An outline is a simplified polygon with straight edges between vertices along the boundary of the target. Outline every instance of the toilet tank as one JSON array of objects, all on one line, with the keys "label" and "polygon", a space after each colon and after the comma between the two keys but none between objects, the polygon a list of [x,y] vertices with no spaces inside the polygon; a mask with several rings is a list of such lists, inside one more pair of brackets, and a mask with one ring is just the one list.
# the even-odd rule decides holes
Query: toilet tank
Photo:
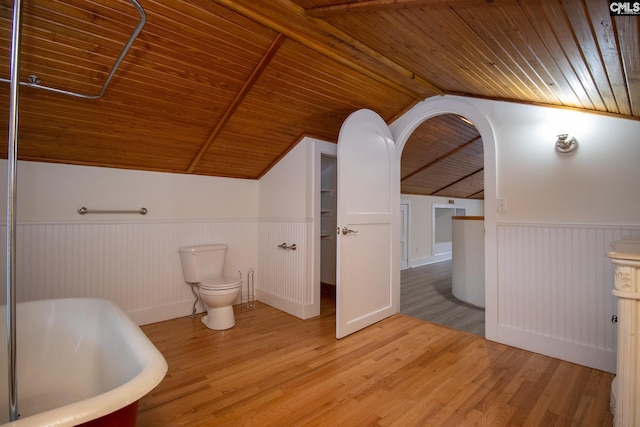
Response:
[{"label": "toilet tank", "polygon": [[224,273],[224,266],[227,246],[223,244],[209,244],[207,245],[186,246],[179,249],[184,279],[187,283],[197,283],[201,282],[206,278],[222,277]]}]

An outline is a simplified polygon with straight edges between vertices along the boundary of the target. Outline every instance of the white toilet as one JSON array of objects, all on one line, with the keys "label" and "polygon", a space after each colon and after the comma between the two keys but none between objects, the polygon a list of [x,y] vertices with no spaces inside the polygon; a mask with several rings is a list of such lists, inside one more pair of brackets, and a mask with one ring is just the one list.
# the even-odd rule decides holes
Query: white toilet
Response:
[{"label": "white toilet", "polygon": [[187,283],[199,286],[199,294],[207,310],[207,315],[203,316],[201,320],[206,327],[215,330],[224,330],[235,326],[235,319],[232,305],[240,293],[242,282],[240,277],[224,277],[224,271],[225,259],[227,247],[223,244],[209,244],[207,245],[187,246],[179,249],[184,279]]}]

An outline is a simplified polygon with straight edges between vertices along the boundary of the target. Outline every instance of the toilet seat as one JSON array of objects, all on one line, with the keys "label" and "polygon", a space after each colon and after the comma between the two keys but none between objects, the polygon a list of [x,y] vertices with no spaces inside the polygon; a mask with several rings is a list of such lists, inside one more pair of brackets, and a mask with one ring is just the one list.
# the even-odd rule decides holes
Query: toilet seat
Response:
[{"label": "toilet seat", "polygon": [[203,280],[199,285],[200,289],[205,290],[224,290],[235,289],[241,285],[241,279],[234,277],[220,277],[218,278],[212,278]]}]

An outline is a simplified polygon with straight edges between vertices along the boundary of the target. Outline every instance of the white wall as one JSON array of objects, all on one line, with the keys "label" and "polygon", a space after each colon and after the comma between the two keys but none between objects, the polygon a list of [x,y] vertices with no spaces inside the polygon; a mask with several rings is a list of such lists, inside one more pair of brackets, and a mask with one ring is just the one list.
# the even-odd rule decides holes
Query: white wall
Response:
[{"label": "white wall", "polygon": [[410,201],[410,208],[409,267],[414,267],[440,261],[451,258],[450,254],[445,257],[433,255],[433,235],[432,231],[433,217],[433,204],[449,204],[449,200],[454,200],[456,206],[460,206],[466,208],[466,215],[471,215],[480,216],[484,214],[484,202],[481,200],[475,200],[414,195],[402,194],[400,199]]},{"label": "white wall", "polygon": [[[519,222],[585,224],[640,225],[640,191],[636,190],[640,179],[638,163],[640,156],[640,145],[637,138],[640,133],[640,122],[596,114],[585,113],[569,110],[476,99],[463,100],[482,111],[491,122],[495,131],[497,162],[497,196],[507,198],[507,212],[498,212],[498,222]],[[571,133],[579,141],[579,148],[573,154],[561,155],[554,150],[555,137],[561,133]]]},{"label": "white wall", "polygon": [[312,147],[310,143],[311,138],[304,138],[292,149],[270,170],[260,179],[259,188],[259,217],[265,219],[304,219],[312,217],[311,209],[312,203],[309,192],[309,180],[312,179],[309,168],[312,154]]},{"label": "white wall", "polygon": [[[59,297],[86,296],[108,298],[118,303],[140,324],[191,314],[193,299],[190,288],[183,280],[178,251],[179,246],[214,242],[228,244],[226,270],[231,274],[257,267],[258,185],[257,181],[30,162],[18,162],[17,255],[17,300],[26,300]],[[82,206],[94,209],[129,209],[148,208],[148,214],[101,214],[79,215],[76,210]],[[2,188],[2,206],[6,204],[6,188]],[[6,161],[1,164],[2,172],[6,177]],[[6,247],[2,245],[0,251],[4,257]],[[3,224],[2,235],[7,231]]]},{"label": "white wall", "polygon": [[[110,220],[181,220],[235,218],[256,219],[258,215],[258,181],[189,175],[116,169],[21,161],[18,166],[18,222],[48,221]],[[77,209],[83,206],[95,209],[135,209],[146,207],[149,211],[146,216],[78,215]],[[0,207],[6,211],[6,186],[2,185],[0,191],[2,195]],[[1,174],[6,177],[6,161],[3,161]]]},{"label": "white wall", "polygon": [[[400,148],[419,121],[437,114],[452,113],[461,114],[475,122],[485,142],[485,265],[487,312],[487,336],[497,341],[604,370],[615,371],[615,327],[610,318],[616,311],[616,300],[611,294],[613,283],[613,267],[606,256],[610,242],[625,236],[640,236],[640,194],[637,190],[640,174],[637,164],[640,154],[637,136],[640,132],[640,122],[591,113],[454,96],[432,97],[416,105],[390,126]],[[575,153],[563,156],[553,149],[558,133],[572,133],[581,145]],[[496,212],[498,197],[507,200],[507,211]]]},{"label": "white wall", "polygon": [[[259,182],[259,265],[260,283],[257,294],[259,300],[298,317],[305,319],[319,314],[320,281],[319,264],[320,244],[319,240],[320,220],[320,158],[322,153],[335,154],[335,144],[311,138],[305,137],[276,165]],[[295,243],[297,247],[296,251],[277,248],[282,242],[291,245]]]},{"label": "white wall", "polygon": [[[495,136],[497,163],[497,196],[507,200],[507,212],[497,212],[497,262],[498,340],[505,343],[615,373],[616,345],[616,326],[611,323],[611,316],[617,313],[616,300],[611,293],[613,286],[613,266],[606,256],[612,241],[629,235],[640,236],[640,170],[638,166],[640,122],[573,111],[474,99],[466,99],[468,103],[481,110],[492,123]],[[561,155],[553,149],[558,133],[571,133],[578,139],[579,147],[573,154]]]},{"label": "white wall", "polygon": [[[258,248],[260,256],[258,268],[259,284],[256,294],[257,299],[279,309],[299,317],[305,318],[312,303],[309,286],[312,227],[309,211],[310,196],[308,186],[311,151],[307,139],[303,139],[280,160],[259,182],[259,205],[260,219],[258,231]],[[277,246],[283,243],[290,246],[296,244],[296,250],[281,249]]]},{"label": "white wall", "polygon": [[[316,212],[319,208],[319,188],[314,175],[319,177],[320,155],[324,151],[335,155],[335,145],[306,137],[259,181],[30,162],[18,162],[18,300],[76,296],[104,297],[118,302],[140,325],[190,314],[193,300],[190,288],[184,283],[177,250],[180,246],[220,241],[228,245],[226,270],[230,275],[240,271],[245,279],[249,268],[254,268],[258,299],[302,318],[319,314],[319,267],[315,258],[319,252],[312,237],[319,223]],[[76,210],[83,205],[91,209],[148,209],[148,214],[101,214],[79,215]],[[276,247],[283,242],[297,245],[297,251],[286,251]],[[0,205],[4,210],[7,198],[3,193]],[[6,162],[2,162],[0,172],[6,176]]]}]

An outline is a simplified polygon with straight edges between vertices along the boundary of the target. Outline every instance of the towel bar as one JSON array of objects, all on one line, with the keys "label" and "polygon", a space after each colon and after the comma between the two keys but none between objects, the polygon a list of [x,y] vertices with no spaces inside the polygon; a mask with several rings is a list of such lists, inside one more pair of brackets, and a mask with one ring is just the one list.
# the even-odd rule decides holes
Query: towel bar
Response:
[{"label": "towel bar", "polygon": [[149,212],[145,207],[135,210],[91,210],[85,207],[80,207],[77,211],[80,215],[91,214],[136,214],[145,215]]}]

